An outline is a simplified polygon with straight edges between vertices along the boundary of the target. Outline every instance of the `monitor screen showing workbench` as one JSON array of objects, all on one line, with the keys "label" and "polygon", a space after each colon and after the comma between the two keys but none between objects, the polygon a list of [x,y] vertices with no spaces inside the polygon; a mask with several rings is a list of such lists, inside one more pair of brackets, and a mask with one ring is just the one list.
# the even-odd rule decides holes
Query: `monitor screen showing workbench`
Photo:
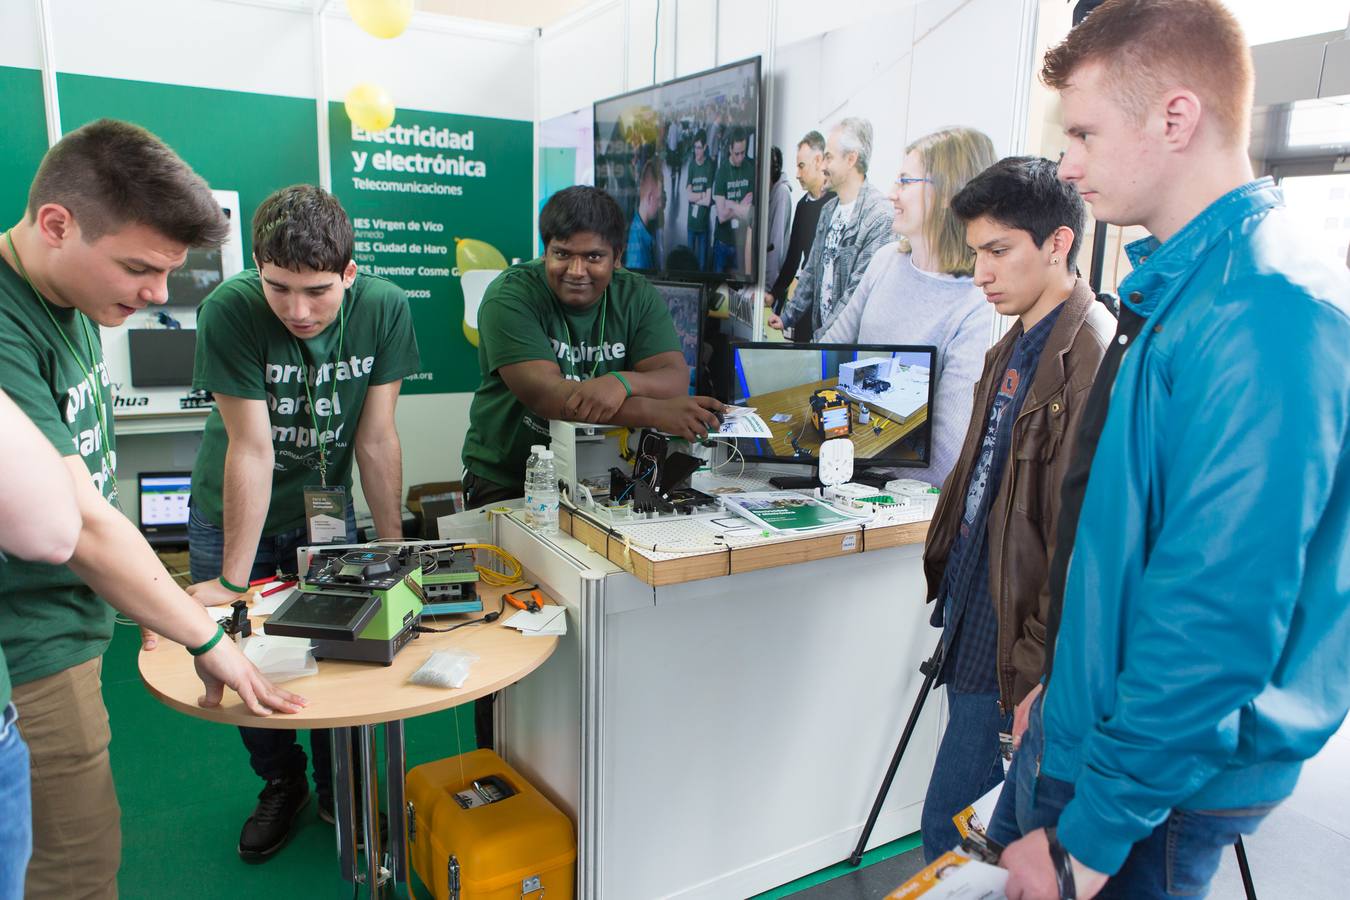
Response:
[{"label": "monitor screen showing workbench", "polygon": [[926,467],[931,457],[931,420],[936,347],[919,345],[747,343],[732,345],[731,397],[723,398],[733,405],[753,408],[772,434],[769,438],[738,438],[738,447],[748,459],[815,464],[821,443],[837,436],[852,440],[857,467]]}]

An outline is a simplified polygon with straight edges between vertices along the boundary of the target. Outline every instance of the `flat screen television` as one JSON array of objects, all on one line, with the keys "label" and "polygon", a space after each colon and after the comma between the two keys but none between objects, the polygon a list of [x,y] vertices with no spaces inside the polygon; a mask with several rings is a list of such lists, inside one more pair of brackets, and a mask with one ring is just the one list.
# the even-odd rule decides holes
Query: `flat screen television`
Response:
[{"label": "flat screen television", "polygon": [[651,284],[663,298],[670,313],[679,337],[686,364],[690,367],[690,394],[699,393],[703,337],[703,326],[706,319],[706,307],[705,286],[698,283],[651,280]]},{"label": "flat screen television", "polygon": [[762,134],[760,57],[755,57],[597,102],[594,106],[595,184],[616,198],[630,227],[623,263],[629,269],[668,278],[751,283],[757,278],[756,230]]},{"label": "flat screen television", "polygon": [[833,437],[847,437],[854,443],[855,467],[860,470],[871,467],[927,467],[931,459],[933,380],[937,350],[931,345],[827,344],[774,343],[733,343],[731,355],[730,396],[721,399],[736,405],[753,407],[772,433],[771,438],[737,438],[737,445],[747,459],[815,465],[821,443]]}]

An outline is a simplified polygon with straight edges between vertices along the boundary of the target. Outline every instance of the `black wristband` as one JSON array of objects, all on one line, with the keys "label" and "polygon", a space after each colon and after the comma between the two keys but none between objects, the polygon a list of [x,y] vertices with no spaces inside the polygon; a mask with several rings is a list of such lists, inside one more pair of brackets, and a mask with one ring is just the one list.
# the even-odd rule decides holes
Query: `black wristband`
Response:
[{"label": "black wristband", "polygon": [[1071,857],[1060,842],[1057,836],[1057,830],[1055,826],[1050,826],[1045,829],[1051,860],[1055,869],[1056,879],[1061,900],[1076,900],[1076,886],[1072,866]]}]

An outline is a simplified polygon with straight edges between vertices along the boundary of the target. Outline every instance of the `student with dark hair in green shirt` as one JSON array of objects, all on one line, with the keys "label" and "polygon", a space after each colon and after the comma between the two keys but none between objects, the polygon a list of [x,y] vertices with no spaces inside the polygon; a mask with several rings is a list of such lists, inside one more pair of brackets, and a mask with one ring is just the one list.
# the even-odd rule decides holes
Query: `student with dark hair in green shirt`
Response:
[{"label": "student with dark hair in green shirt", "polygon": [[688,396],[689,374],[669,312],[657,291],[642,276],[615,267],[624,249],[625,221],[616,201],[598,188],[577,186],[556,193],[539,216],[544,257],[506,269],[487,289],[479,315],[481,383],[473,398],[464,450],[466,503],[472,507],[522,496],[524,468],[531,444],[548,442],[550,419],[651,427],[696,440],[717,429],[722,404],[712,398]]},{"label": "student with dark hair in green shirt", "polygon": [[[213,392],[215,401],[194,468],[189,530],[191,593],[205,605],[229,603],[245,592],[251,580],[294,570],[297,547],[344,536],[310,534],[306,527],[306,494],[320,493],[346,523],[345,542],[357,540],[349,494],[355,460],[379,538],[401,539],[401,448],[393,416],[401,382],[421,366],[404,290],[381,278],[356,272],[352,223],[335,196],[315,186],[297,185],[276,191],[261,204],[253,217],[254,268],[227,279],[204,300],[199,310],[193,387]],[[292,730],[240,728],[254,771],[266,781],[255,810],[243,826],[237,852],[247,861],[262,861],[281,848],[309,797],[305,755]],[[333,822],[330,731],[313,730],[311,742],[320,818]]]},{"label": "student with dark hair in green shirt", "polygon": [[182,265],[190,247],[219,245],[229,224],[206,184],[172,150],[142,128],[122,122],[99,119],[64,136],[44,157],[32,185],[24,218],[0,237],[0,386],[61,455],[73,482],[82,525],[70,563],[0,561],[0,637],[22,733],[32,757],[33,850],[26,874],[28,896],[114,897],[121,852],[120,813],[108,758],[109,725],[101,694],[101,658],[112,637],[113,607],[189,648],[206,689],[201,704],[218,706],[224,684],[234,688],[255,715],[296,711],[304,700],[267,682],[205,611],[176,585],[138,530],[118,508],[112,390],[97,326],[117,327],[146,305],[166,303],[168,272]]}]

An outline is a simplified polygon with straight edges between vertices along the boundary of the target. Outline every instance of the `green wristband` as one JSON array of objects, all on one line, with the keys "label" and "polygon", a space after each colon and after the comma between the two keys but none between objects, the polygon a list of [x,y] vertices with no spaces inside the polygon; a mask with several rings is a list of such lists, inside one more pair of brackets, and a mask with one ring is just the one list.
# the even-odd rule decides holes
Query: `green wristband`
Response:
[{"label": "green wristband", "polygon": [[221,640],[225,633],[223,627],[217,623],[217,630],[213,637],[205,643],[198,647],[194,648],[186,648],[189,654],[195,657],[200,656],[210,651]]},{"label": "green wristband", "polygon": [[613,371],[608,373],[620,381],[620,382],[625,388],[627,397],[632,397],[632,390],[630,385],[626,378],[620,373],[616,371]]},{"label": "green wristband", "polygon": [[248,592],[248,588],[237,586],[228,581],[223,575],[218,577],[218,582],[224,587],[230,591],[237,594],[244,594]]}]

